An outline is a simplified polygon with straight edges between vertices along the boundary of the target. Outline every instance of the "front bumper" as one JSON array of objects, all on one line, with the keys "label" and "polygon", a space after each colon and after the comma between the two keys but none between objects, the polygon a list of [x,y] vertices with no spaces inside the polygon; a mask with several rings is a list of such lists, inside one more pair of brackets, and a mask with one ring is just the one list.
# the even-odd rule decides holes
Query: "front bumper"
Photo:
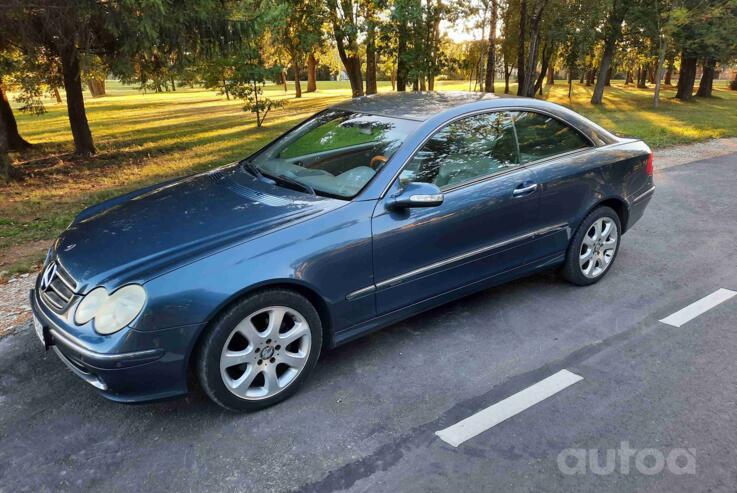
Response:
[{"label": "front bumper", "polygon": [[73,328],[65,328],[65,322],[44,306],[35,290],[30,291],[30,300],[33,314],[40,323],[46,348],[51,348],[65,365],[77,376],[95,388],[106,398],[121,402],[141,402],[164,399],[187,393],[187,361],[192,344],[199,331],[200,325],[192,325],[154,331],[139,331],[129,328],[123,329],[126,333],[120,335],[117,347],[109,348],[102,344],[103,350],[80,340],[71,333]]}]

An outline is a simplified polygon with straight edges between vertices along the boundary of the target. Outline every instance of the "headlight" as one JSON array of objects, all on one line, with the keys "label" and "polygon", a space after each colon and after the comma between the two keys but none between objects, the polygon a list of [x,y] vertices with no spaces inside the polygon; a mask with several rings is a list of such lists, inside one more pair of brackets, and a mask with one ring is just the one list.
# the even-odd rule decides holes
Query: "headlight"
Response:
[{"label": "headlight", "polygon": [[132,322],[142,309],[146,300],[146,294],[144,288],[139,285],[132,284],[120,288],[111,295],[108,295],[105,289],[101,287],[95,289],[86,295],[78,306],[75,315],[75,322],[81,325],[93,320],[95,332],[106,335],[116,332]]},{"label": "headlight", "polygon": [[94,318],[99,309],[108,299],[108,295],[106,289],[102,287],[96,288],[85,296],[78,306],[75,313],[75,322],[80,325],[85,324]]}]

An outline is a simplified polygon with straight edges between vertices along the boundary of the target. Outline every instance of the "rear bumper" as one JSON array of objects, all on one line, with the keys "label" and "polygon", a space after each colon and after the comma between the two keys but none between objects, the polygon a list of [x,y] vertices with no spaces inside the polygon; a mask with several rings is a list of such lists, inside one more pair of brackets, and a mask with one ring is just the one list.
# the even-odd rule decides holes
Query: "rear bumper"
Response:
[{"label": "rear bumper", "polygon": [[166,399],[187,393],[186,374],[186,364],[190,348],[200,326],[187,326],[148,332],[143,332],[128,328],[120,348],[113,351],[100,352],[95,347],[80,341],[66,330],[63,323],[46,310],[39,300],[36,292],[32,289],[30,297],[32,311],[43,327],[44,342],[75,375],[99,391],[104,397],[115,401],[132,403]]},{"label": "rear bumper", "polygon": [[643,215],[646,208],[653,196],[655,191],[655,186],[652,186],[643,192],[639,193],[630,199],[628,218],[626,228],[627,231],[636,223],[640,220]]}]

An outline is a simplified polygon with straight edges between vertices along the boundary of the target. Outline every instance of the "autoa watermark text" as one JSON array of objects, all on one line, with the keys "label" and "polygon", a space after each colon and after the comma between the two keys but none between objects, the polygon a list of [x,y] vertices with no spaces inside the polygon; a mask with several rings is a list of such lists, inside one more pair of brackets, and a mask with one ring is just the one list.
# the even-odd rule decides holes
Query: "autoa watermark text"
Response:
[{"label": "autoa watermark text", "polygon": [[586,449],[570,448],[562,450],[557,457],[557,464],[560,472],[566,475],[583,475],[591,473],[598,475],[620,474],[626,475],[639,473],[645,475],[655,475],[667,472],[675,475],[696,474],[696,451],[692,448],[675,448],[668,450],[663,450],[652,448],[635,449],[631,447],[628,441],[621,441],[619,449]]}]

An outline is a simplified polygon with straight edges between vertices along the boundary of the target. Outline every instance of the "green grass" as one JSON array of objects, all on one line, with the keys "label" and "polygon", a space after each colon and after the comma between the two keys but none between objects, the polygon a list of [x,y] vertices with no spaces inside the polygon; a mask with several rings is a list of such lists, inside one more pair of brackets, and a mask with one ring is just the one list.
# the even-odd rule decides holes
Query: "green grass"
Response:
[{"label": "green grass", "polygon": [[[82,208],[110,197],[167,178],[209,169],[245,156],[312,114],[350,96],[348,82],[318,82],[318,91],[294,100],[291,90],[285,94],[281,86],[266,86],[266,96],[288,100],[286,106],[269,114],[263,128],[256,128],[253,115],[242,111],[242,103],[199,88],[181,88],[171,93],[143,93],[114,81],[108,81],[106,97],[86,100],[88,118],[99,153],[92,159],[71,159],[72,143],[65,105],[46,100],[48,112],[40,116],[16,114],[21,135],[40,146],[24,156],[14,156],[25,175],[25,180],[0,187],[0,270],[6,273],[27,270],[38,263],[50,242]],[[720,85],[714,90],[715,97],[686,103],[675,100],[673,88],[663,90],[661,106],[657,111],[652,108],[652,89],[625,88],[619,81],[607,89],[603,106],[593,107],[588,103],[592,89],[575,83],[571,100],[567,96],[567,87],[563,81],[546,89],[546,99],[566,105],[619,134],[639,137],[655,148],[676,144],[737,135],[737,93]],[[437,90],[469,90],[468,81],[437,81]],[[379,84],[380,92],[392,90],[387,81]]]}]

